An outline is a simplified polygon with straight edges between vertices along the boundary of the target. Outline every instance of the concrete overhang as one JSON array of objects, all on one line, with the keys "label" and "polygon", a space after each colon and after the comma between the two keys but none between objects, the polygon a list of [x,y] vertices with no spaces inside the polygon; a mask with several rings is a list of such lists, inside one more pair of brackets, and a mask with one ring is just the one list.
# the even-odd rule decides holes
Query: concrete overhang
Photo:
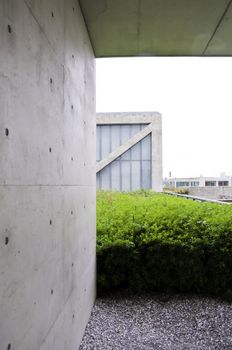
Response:
[{"label": "concrete overhang", "polygon": [[232,56],[232,0],[79,0],[96,57],[157,56]]}]

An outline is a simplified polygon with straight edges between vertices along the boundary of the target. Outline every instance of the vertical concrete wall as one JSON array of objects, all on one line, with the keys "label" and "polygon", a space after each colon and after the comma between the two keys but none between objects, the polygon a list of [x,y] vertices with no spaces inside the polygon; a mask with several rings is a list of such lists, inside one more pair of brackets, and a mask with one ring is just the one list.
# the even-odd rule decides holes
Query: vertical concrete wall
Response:
[{"label": "vertical concrete wall", "polygon": [[163,190],[163,171],[162,150],[162,116],[158,114],[157,113],[156,120],[152,122],[152,187],[155,191],[160,192],[164,191]]},{"label": "vertical concrete wall", "polygon": [[74,0],[0,0],[0,346],[1,350],[77,350],[95,298],[95,99],[95,64],[92,50],[78,3]]}]

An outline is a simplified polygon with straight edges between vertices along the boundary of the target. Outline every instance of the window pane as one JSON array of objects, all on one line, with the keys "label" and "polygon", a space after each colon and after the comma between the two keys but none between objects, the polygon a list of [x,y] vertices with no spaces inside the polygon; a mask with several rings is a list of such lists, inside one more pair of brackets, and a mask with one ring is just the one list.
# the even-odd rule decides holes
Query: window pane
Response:
[{"label": "window pane", "polygon": [[216,181],[205,181],[205,186],[216,186]]}]

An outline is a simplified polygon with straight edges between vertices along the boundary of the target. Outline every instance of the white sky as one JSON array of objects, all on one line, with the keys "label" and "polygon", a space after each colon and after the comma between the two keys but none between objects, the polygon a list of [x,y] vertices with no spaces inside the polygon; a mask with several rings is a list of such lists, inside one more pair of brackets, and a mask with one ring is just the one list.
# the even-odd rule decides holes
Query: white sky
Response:
[{"label": "white sky", "polygon": [[171,170],[172,177],[209,176],[219,176],[223,171],[232,176],[232,164],[231,160],[232,144],[232,58],[115,58],[111,59],[98,59],[96,64],[97,68],[97,112],[157,111],[162,114],[163,122],[163,175],[167,177]]}]

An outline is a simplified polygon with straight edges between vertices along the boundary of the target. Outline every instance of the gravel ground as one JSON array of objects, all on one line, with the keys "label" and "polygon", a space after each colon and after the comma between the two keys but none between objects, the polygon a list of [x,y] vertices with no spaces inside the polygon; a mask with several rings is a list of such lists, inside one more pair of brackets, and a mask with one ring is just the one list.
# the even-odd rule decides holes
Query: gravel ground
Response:
[{"label": "gravel ground", "polygon": [[147,296],[143,297],[113,297],[97,299],[81,345],[79,350],[91,350],[95,349],[104,350],[110,349],[121,350],[142,350],[140,349],[149,350],[153,349],[158,350],[196,349],[232,350],[232,305],[221,301],[208,299],[206,298],[177,296],[168,298],[167,296]]}]

